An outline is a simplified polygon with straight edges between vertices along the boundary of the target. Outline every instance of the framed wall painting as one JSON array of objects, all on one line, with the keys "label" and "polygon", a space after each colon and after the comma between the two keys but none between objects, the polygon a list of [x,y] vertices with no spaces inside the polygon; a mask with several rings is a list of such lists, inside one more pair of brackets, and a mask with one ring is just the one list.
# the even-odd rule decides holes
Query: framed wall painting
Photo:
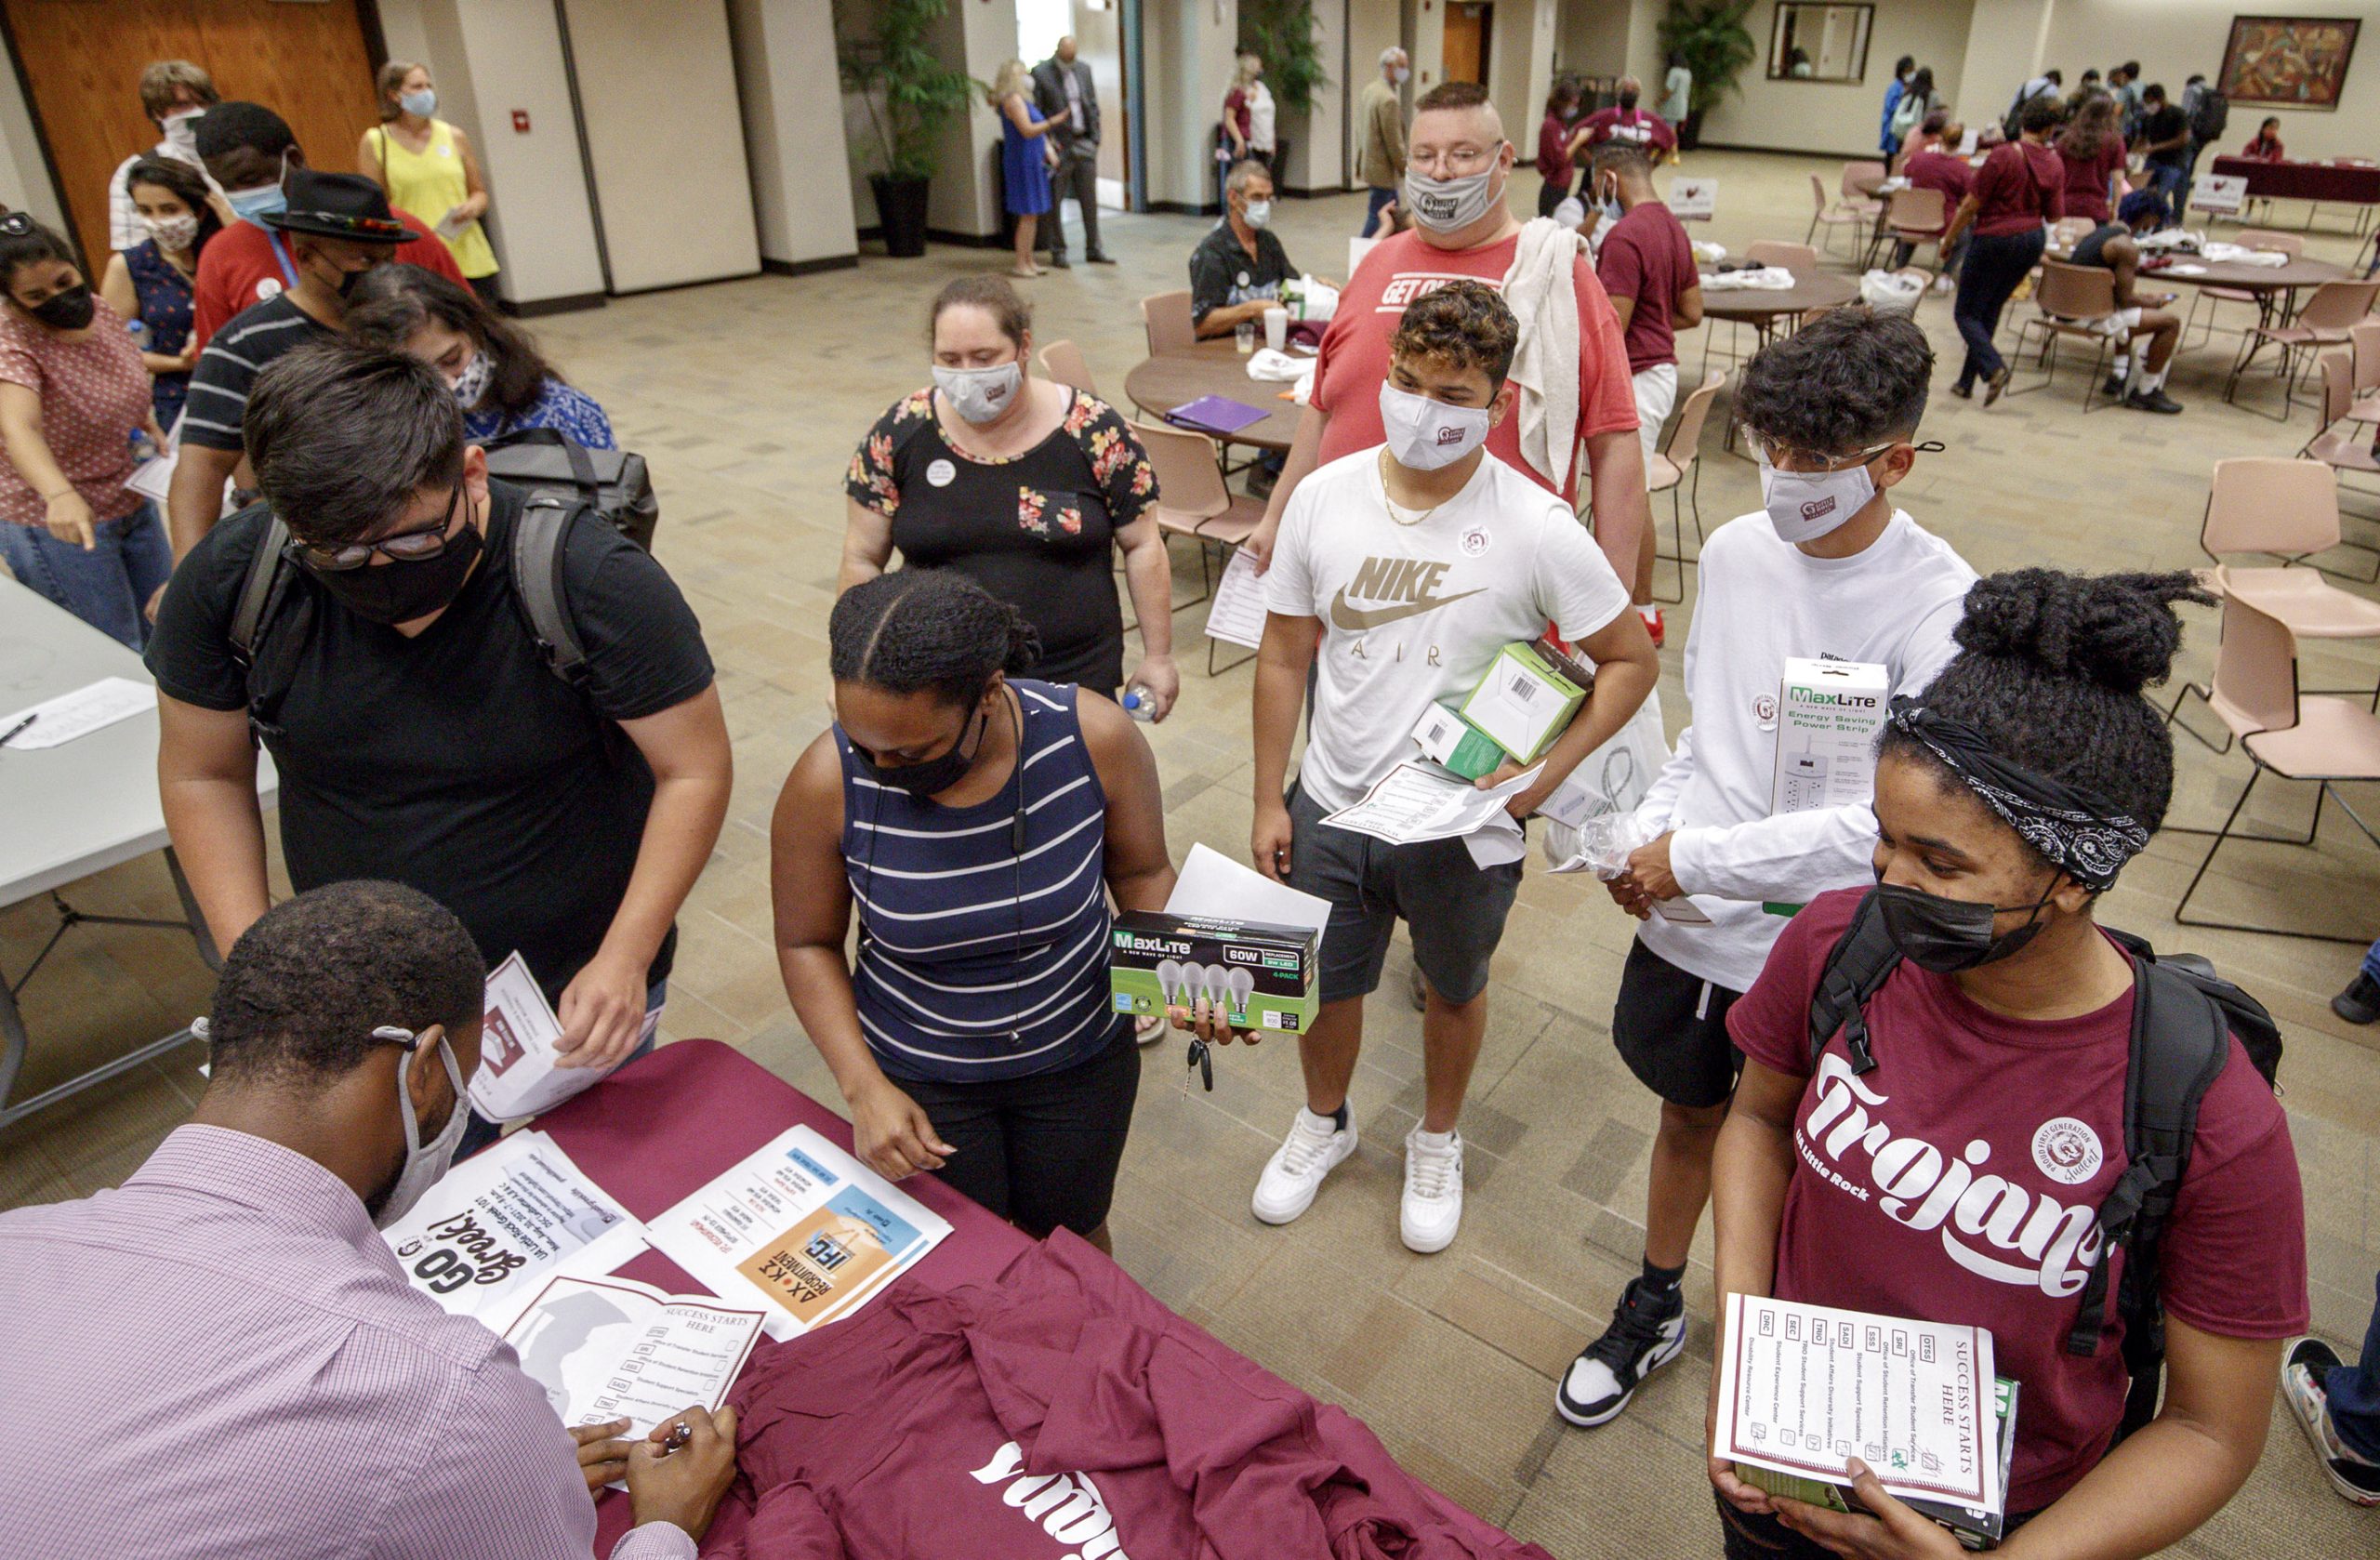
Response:
[{"label": "framed wall painting", "polygon": [[2233,104],[2335,112],[2360,25],[2358,19],[2236,16],[2233,20],[2218,86]]}]

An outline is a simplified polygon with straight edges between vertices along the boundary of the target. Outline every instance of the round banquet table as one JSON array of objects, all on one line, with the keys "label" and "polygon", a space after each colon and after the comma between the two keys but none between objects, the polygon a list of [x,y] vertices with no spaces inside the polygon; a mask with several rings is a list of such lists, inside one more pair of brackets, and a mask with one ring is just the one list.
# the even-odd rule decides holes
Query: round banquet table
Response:
[{"label": "round banquet table", "polygon": [[1710,273],[1703,274],[1702,308],[1705,318],[1753,324],[1765,333],[1777,318],[1841,306],[1858,297],[1859,283],[1856,278],[1837,273],[1822,272],[1805,277],[1797,277],[1792,287],[1776,290],[1755,288],[1714,290],[1709,286]]},{"label": "round banquet table", "polygon": [[2329,282],[2347,279],[2351,273],[2345,267],[2324,260],[2297,258],[2280,268],[2232,262],[2211,262],[2186,255],[2175,263],[2203,267],[2203,274],[2177,274],[2171,268],[2141,272],[2138,284],[2155,288],[2165,283],[2201,286],[2226,287],[2254,293],[2262,326],[2287,323],[2295,313],[2295,292]]},{"label": "round banquet table", "polygon": [[1250,378],[1245,370],[1250,358],[1239,353],[1231,336],[1149,356],[1127,374],[1125,394],[1147,419],[1162,421],[1167,411],[1211,394],[1265,411],[1265,418],[1227,435],[1212,435],[1231,444],[1286,452],[1293,439],[1302,408],[1277,396],[1289,384]]}]

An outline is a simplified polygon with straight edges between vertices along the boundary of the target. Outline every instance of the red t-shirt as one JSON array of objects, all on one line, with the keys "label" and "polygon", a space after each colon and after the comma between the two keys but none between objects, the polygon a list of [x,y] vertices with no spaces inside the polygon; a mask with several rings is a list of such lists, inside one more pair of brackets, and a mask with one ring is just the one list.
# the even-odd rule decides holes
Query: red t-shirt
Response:
[{"label": "red t-shirt", "polygon": [[2260,134],[2242,148],[2240,156],[2276,163],[2286,160],[2283,144],[2278,138],[2268,139]]},{"label": "red t-shirt", "polygon": [[1913,188],[1937,190],[1944,195],[1944,222],[1942,231],[1946,231],[1950,218],[1974,187],[1975,171],[1964,159],[1940,150],[1938,146],[1910,156],[1903,171]]},{"label": "red t-shirt", "polygon": [[[1310,403],[1328,416],[1316,466],[1385,443],[1378,394],[1391,365],[1389,342],[1408,304],[1453,280],[1476,280],[1499,289],[1517,253],[1517,234],[1471,250],[1437,250],[1410,231],[1382,240],[1367,254],[1344,290],[1320,344]],[[1573,269],[1580,325],[1578,438],[1636,429],[1637,419],[1625,344],[1604,290],[1582,252]],[[1489,431],[1488,452],[1551,489],[1554,486],[1519,456],[1518,416],[1507,416]],[[1567,462],[1558,493],[1567,500],[1576,501],[1576,459]]]},{"label": "red t-shirt", "polygon": [[1626,350],[1631,375],[1676,360],[1672,310],[1678,296],[1687,287],[1699,285],[1699,274],[1689,238],[1678,218],[1662,203],[1649,200],[1625,212],[1606,232],[1597,257],[1597,276],[1609,298],[1633,298],[1633,308],[1625,328]]},{"label": "red t-shirt", "polygon": [[1628,110],[1614,107],[1601,110],[1586,117],[1580,124],[1593,132],[1586,144],[1589,149],[1615,139],[1667,150],[1674,149],[1676,142],[1674,131],[1659,114],[1640,108]]},{"label": "red t-shirt", "polygon": [[2105,137],[2096,156],[2086,161],[2077,161],[2059,152],[2059,158],[2064,170],[2064,215],[2088,218],[2100,224],[2113,220],[2108,197],[2112,174],[2127,164],[2127,146],[2120,136]]},{"label": "red t-shirt", "polygon": [[[1855,1077],[1837,1036],[1796,1111],[1795,1157],[1778,1237],[1777,1298],[1990,1329],[1999,1372],[2021,1382],[2010,1510],[2030,1513],[2056,1500],[2099,1461],[2121,1417],[2127,1383],[2117,1321],[2090,1358],[2064,1352],[2088,1270],[2099,1257],[2095,1213],[2121,1174],[2132,996],[2079,1019],[2030,1023],[1991,1013],[1968,999],[1951,979],[1903,962],[1865,1010],[1878,1067]],[[2285,1339],[2308,1326],[2307,1249],[2299,1173],[2282,1108],[2235,1039],[2229,1063],[2202,1101],[2195,1149],[2163,1236],[2161,1268],[2165,1310],[2201,1330],[2242,1339]],[[1750,1059],[1782,1074],[1808,1076],[1808,1005],[1827,955],[1852,919],[1861,890],[1821,894],[1786,927],[1755,985],[1729,1011],[1729,1034]]]},{"label": "red t-shirt", "polygon": [[[202,349],[214,333],[243,310],[283,290],[287,282],[267,230],[252,221],[241,220],[227,224],[204,248],[193,284],[193,348]],[[399,209],[394,215],[415,237],[395,246],[394,260],[423,267],[464,286],[469,286],[446,245],[408,214]]]},{"label": "red t-shirt", "polygon": [[1980,205],[1973,230],[1978,236],[1995,236],[2026,231],[2062,218],[2066,169],[2056,152],[2045,145],[2019,140],[1994,148],[1976,176],[1973,191]]}]

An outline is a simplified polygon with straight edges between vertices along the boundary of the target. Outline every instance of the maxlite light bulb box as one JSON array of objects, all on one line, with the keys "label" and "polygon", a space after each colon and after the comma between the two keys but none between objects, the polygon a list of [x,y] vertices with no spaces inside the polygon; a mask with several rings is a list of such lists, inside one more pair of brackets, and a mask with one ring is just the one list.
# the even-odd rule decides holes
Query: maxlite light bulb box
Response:
[{"label": "maxlite light bulb box", "polygon": [[1777,755],[1772,794],[1772,814],[1849,805],[1869,800],[1872,797],[1876,738],[1887,716],[1890,691],[1889,669],[1883,665],[1789,657],[1784,664],[1776,733]]},{"label": "maxlite light bulb box", "polygon": [[1459,713],[1473,727],[1496,742],[1523,765],[1534,762],[1562,732],[1585,698],[1585,690],[1528,644],[1515,643],[1503,646],[1485,677],[1465,700]]},{"label": "maxlite light bulb box", "polygon": [[1310,1030],[1317,1010],[1318,936],[1310,929],[1163,912],[1126,911],[1114,918],[1109,958],[1113,1011],[1141,1016],[1161,1013],[1170,1006],[1190,1007],[1200,998],[1226,1008],[1228,1021],[1235,1028],[1295,1033]]}]

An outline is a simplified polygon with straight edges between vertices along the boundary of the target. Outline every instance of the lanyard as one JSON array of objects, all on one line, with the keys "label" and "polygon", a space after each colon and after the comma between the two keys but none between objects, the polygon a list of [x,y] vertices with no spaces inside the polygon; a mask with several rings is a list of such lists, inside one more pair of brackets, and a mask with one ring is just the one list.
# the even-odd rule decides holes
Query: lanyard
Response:
[{"label": "lanyard", "polygon": [[270,229],[265,229],[272,253],[284,279],[287,287],[293,290],[298,285],[298,277],[292,259],[285,249],[278,233]]}]

